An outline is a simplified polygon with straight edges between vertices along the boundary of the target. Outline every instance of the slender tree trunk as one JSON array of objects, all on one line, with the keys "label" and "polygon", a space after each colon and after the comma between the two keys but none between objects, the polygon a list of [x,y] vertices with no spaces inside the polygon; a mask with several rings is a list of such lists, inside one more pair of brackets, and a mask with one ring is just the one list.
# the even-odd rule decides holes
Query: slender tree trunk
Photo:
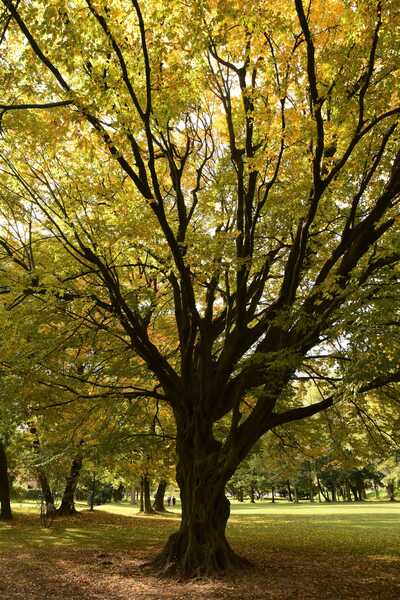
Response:
[{"label": "slender tree trunk", "polygon": [[390,502],[395,502],[395,492],[394,483],[395,482],[391,481],[386,485],[387,494]]},{"label": "slender tree trunk", "polygon": [[34,436],[33,443],[33,448],[38,458],[38,463],[39,465],[36,470],[38,479],[41,489],[42,495],[46,504],[46,509],[47,513],[54,512],[57,510],[55,508],[54,497],[50,487],[46,473],[42,466],[40,466],[41,456],[41,449],[40,438],[39,433],[34,423],[30,423],[30,433]]},{"label": "slender tree trunk", "polygon": [[337,483],[333,482],[331,487],[332,501],[333,502],[337,502],[337,497],[336,492],[337,492],[336,488],[336,484]]},{"label": "slender tree trunk", "polygon": [[275,503],[275,488],[273,485],[271,491],[272,501],[271,499],[272,503]]},{"label": "slender tree trunk", "polygon": [[365,493],[365,489],[362,481],[357,481],[357,489],[359,500],[362,501],[364,500]]},{"label": "slender tree trunk", "polygon": [[250,488],[250,499],[251,503],[255,503],[255,490],[253,485],[251,485]]},{"label": "slender tree trunk", "polygon": [[92,511],[94,510],[94,506],[96,490],[97,486],[96,474],[97,473],[93,472],[92,477],[92,481],[90,497],[90,511]]},{"label": "slender tree trunk", "polygon": [[330,501],[328,496],[325,493],[322,486],[319,478],[317,474],[317,481],[319,498],[319,502],[321,502],[321,498],[320,495],[322,494],[323,497],[325,501],[329,502]]},{"label": "slender tree trunk", "polygon": [[164,499],[167,486],[167,481],[163,479],[162,478],[159,482],[155,496],[155,499],[153,505],[153,509],[157,512],[166,512],[166,510],[164,504]]},{"label": "slender tree trunk", "polygon": [[308,463],[309,471],[309,486],[310,502],[313,503],[314,501],[314,484],[313,471],[311,463]]},{"label": "slender tree trunk", "polygon": [[140,493],[139,498],[140,512],[143,513],[144,511],[144,480],[142,476],[140,479]]},{"label": "slender tree trunk", "polygon": [[287,482],[287,486],[289,501],[292,502],[293,500],[291,488],[289,479]]},{"label": "slender tree trunk", "polygon": [[321,485],[317,468],[316,469],[315,473],[316,475],[317,491],[318,497],[318,502],[321,503],[322,503],[321,496],[322,492],[321,487]]},{"label": "slender tree trunk", "polygon": [[83,460],[82,455],[78,455],[78,456],[74,458],[72,462],[70,474],[66,481],[66,485],[64,491],[61,504],[57,512],[60,515],[69,515],[73,514],[77,512],[75,507],[74,498],[82,465]]},{"label": "slender tree trunk", "polygon": [[351,491],[350,485],[348,480],[346,480],[345,483],[345,493],[346,499],[348,502],[352,502]]},{"label": "slender tree trunk", "polygon": [[358,500],[358,497],[357,488],[350,483],[350,487],[351,491],[353,494],[355,502],[359,501]]},{"label": "slender tree trunk", "polygon": [[367,494],[366,485],[364,480],[362,480],[361,484],[361,488],[362,498],[363,500],[367,500]]},{"label": "slender tree trunk", "polygon": [[137,505],[140,492],[137,487],[136,484],[132,484],[131,487],[131,493],[130,491],[131,499],[131,504],[133,505]]},{"label": "slender tree trunk", "polygon": [[295,483],[293,486],[294,500],[294,502],[297,503],[299,502],[298,499],[297,489]]},{"label": "slender tree trunk", "polygon": [[150,480],[147,474],[141,477],[141,511],[145,514],[155,514],[151,504],[150,487]]},{"label": "slender tree trunk", "polygon": [[46,504],[46,508],[47,512],[55,512],[56,510],[54,501],[54,497],[52,492],[45,472],[43,468],[38,467],[37,474],[43,497]]},{"label": "slender tree trunk", "polygon": [[375,497],[378,501],[379,498],[379,489],[376,481],[374,481],[374,485]]},{"label": "slender tree trunk", "polygon": [[150,480],[147,474],[142,477],[143,481],[143,487],[144,509],[144,514],[147,515],[152,515],[154,512],[151,505],[150,488]]},{"label": "slender tree trunk", "polygon": [[201,423],[197,421],[195,430],[192,422],[185,428],[177,418],[177,462],[176,477],[180,490],[182,509],[181,525],[179,531],[171,535],[163,551],[153,562],[156,567],[169,574],[178,574],[184,577],[194,577],[214,574],[241,565],[245,562],[236,555],[229,545],[225,535],[225,531],[230,512],[230,504],[225,495],[225,487],[237,466],[221,466],[222,458],[220,451],[221,444],[215,440],[212,434],[212,426],[207,422]]},{"label": "slender tree trunk", "polygon": [[10,496],[10,483],[9,479],[7,458],[4,443],[0,440],[0,520],[12,520],[12,514]]}]

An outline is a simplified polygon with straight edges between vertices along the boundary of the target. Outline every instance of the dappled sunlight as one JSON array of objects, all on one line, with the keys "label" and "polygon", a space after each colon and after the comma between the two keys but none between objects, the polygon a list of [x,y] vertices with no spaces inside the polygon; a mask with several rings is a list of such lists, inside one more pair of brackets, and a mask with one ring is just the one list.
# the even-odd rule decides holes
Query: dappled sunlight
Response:
[{"label": "dappled sunlight", "polygon": [[178,518],[170,519],[160,515],[144,516],[139,514],[128,516],[111,512],[96,510],[92,512],[87,509],[69,517],[57,517],[50,528],[46,529],[41,528],[38,513],[34,513],[31,506],[27,513],[22,513],[19,506],[14,522],[0,524],[0,551],[7,550],[11,541],[17,548],[80,547],[90,548],[97,547],[109,548],[114,546],[123,547],[129,547],[133,544],[146,547],[150,544],[159,543],[177,527]]}]

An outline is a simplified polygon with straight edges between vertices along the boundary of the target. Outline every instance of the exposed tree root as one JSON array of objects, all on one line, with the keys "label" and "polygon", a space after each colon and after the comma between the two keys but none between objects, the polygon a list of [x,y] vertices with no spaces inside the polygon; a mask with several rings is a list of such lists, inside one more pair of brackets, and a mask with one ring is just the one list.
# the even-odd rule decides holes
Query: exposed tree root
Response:
[{"label": "exposed tree root", "polygon": [[62,506],[55,510],[55,516],[70,516],[74,515],[74,516],[79,514],[79,511],[76,510],[75,507],[62,507]]},{"label": "exposed tree root", "polygon": [[146,565],[149,570],[154,571],[160,576],[184,579],[203,578],[219,576],[232,571],[250,567],[250,562],[246,559],[237,555],[231,548],[224,537],[213,536],[205,542],[201,543],[193,541],[189,542],[187,534],[180,532],[171,535],[162,552],[150,563]]}]

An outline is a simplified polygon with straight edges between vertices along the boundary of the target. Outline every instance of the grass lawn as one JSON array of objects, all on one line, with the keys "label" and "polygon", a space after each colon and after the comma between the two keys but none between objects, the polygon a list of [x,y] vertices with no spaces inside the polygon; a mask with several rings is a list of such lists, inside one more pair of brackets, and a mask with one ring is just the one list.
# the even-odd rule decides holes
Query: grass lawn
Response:
[{"label": "grass lawn", "polygon": [[300,551],[305,550],[341,552],[356,554],[391,556],[400,556],[400,503],[367,503],[341,504],[283,504],[237,505],[233,506],[230,530],[232,537],[244,540],[251,536],[256,536],[259,543],[268,544],[276,544],[280,547]]},{"label": "grass lawn", "polygon": [[358,504],[294,504],[282,503],[232,504],[232,514],[228,528],[228,536],[235,550],[251,559],[254,566],[251,570],[219,580],[179,584],[143,574],[141,565],[159,551],[167,536],[179,526],[179,507],[175,507],[168,515],[144,517],[128,504],[98,506],[92,514],[82,505],[80,514],[72,518],[57,519],[50,529],[41,529],[38,516],[38,505],[34,503],[14,504],[15,521],[11,524],[0,523],[0,598],[25,600],[47,598],[71,600],[101,599],[114,600],[171,599],[188,598],[213,600],[219,598],[258,599],[340,600],[345,599],[400,600],[400,504],[367,502]]}]

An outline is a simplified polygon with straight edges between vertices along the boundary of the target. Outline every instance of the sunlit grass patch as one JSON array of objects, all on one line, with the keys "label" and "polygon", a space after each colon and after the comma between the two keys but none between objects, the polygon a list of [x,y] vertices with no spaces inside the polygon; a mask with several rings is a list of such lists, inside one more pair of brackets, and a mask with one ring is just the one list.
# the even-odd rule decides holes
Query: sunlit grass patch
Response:
[{"label": "sunlit grass patch", "polygon": [[233,507],[232,516],[228,529],[230,538],[234,541],[245,544],[250,540],[256,540],[260,544],[281,549],[314,552],[329,552],[400,556],[400,504],[379,503],[347,504],[327,504],[269,505],[261,504],[250,507],[246,505]]}]

